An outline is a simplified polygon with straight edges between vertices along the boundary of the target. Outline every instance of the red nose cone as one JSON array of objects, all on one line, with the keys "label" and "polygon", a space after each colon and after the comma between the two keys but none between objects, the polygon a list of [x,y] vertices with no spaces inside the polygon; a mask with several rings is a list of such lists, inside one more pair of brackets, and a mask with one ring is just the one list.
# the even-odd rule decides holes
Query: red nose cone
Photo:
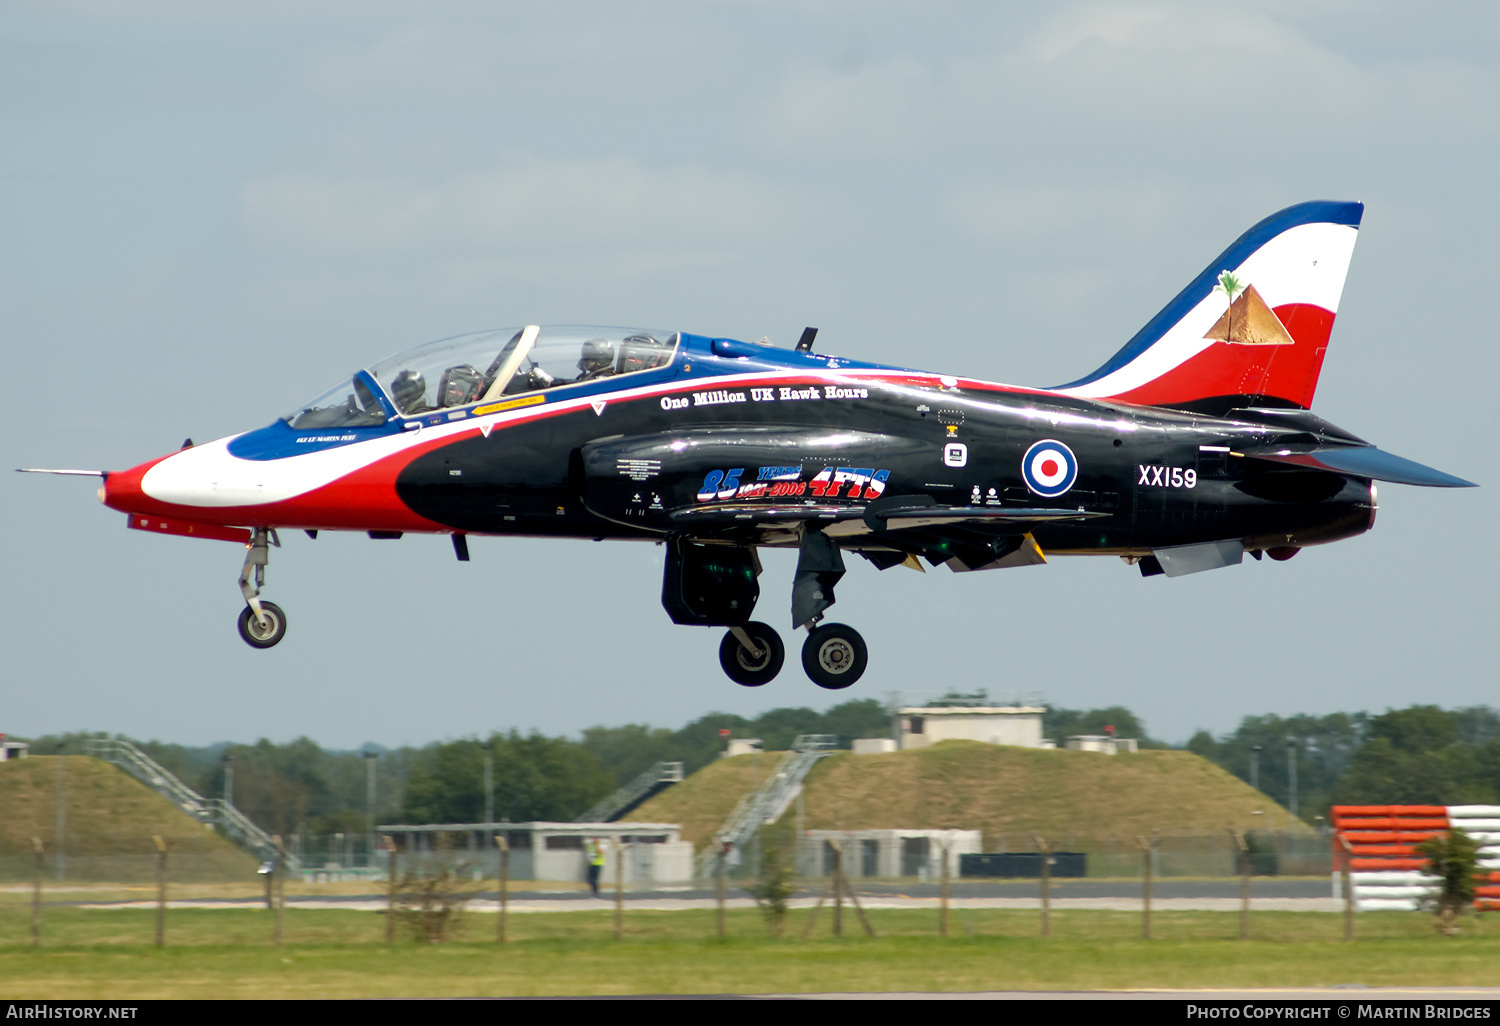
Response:
[{"label": "red nose cone", "polygon": [[157,512],[158,503],[146,496],[142,488],[142,480],[148,470],[169,456],[163,456],[124,471],[111,471],[105,478],[103,487],[99,491],[101,501],[109,508],[129,513]]}]

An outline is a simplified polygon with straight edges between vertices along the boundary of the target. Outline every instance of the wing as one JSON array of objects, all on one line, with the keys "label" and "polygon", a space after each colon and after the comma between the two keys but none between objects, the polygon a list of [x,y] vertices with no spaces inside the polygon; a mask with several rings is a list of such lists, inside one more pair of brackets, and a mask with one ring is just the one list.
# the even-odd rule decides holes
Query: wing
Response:
[{"label": "wing", "polygon": [[1059,508],[940,506],[931,500],[920,502],[921,497],[897,496],[894,504],[882,506],[879,502],[863,505],[829,505],[812,503],[777,505],[727,502],[704,507],[690,507],[671,512],[670,519],[684,527],[751,526],[819,522],[843,525],[845,529],[828,532],[840,536],[862,533],[885,533],[918,528],[972,526],[995,528],[1063,520],[1081,520],[1110,515],[1106,513]]},{"label": "wing", "polygon": [[917,556],[961,570],[1039,563],[1046,561],[1029,532],[1040,523],[1083,520],[1112,515],[1073,508],[987,505],[942,505],[927,494],[885,494],[889,472],[875,467],[934,456],[931,444],[905,437],[843,429],[787,425],[725,430],[698,428],[649,435],[600,439],[583,446],[575,463],[574,478],[585,508],[603,519],[666,535],[678,534],[745,545],[797,545],[802,528],[815,527],[845,548],[861,552],[882,568]]},{"label": "wing", "polygon": [[943,506],[926,496],[894,496],[865,505],[729,503],[681,509],[670,514],[673,521],[696,534],[727,533],[759,535],[762,539],[800,524],[818,525],[826,534],[859,551],[881,569],[904,563],[921,567],[910,559],[920,555],[933,565],[945,565],[957,572],[1042,564],[1047,559],[1028,529],[1042,523],[1091,519],[1111,514],[1063,508]]}]

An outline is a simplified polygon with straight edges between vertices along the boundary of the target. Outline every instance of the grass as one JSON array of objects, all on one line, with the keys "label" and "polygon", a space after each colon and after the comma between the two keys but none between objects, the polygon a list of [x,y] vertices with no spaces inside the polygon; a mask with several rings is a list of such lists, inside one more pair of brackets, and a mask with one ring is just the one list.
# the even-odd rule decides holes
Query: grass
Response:
[{"label": "grass", "polygon": [[[1095,840],[1112,836],[1133,853],[1135,837],[1153,834],[1213,836],[1227,845],[1225,829],[1277,829],[1312,836],[1311,829],[1247,784],[1211,762],[1185,751],[1145,751],[1115,755],[1026,748],[949,740],[929,747],[866,756],[841,751],[820,761],[807,778],[803,797],[805,829],[981,829],[994,851],[1003,837],[1007,850],[1029,850],[1032,831],[1063,844],[1084,823]],[[700,846],[722,823],[737,801],[776,768],[781,752],[721,759],[640,806],[626,820],[681,823],[683,838]]]},{"label": "grass", "polygon": [[785,938],[770,938],[754,910],[730,910],[727,939],[715,938],[713,911],[626,912],[624,939],[613,940],[613,913],[573,912],[509,916],[510,944],[494,944],[495,916],[469,914],[457,940],[448,944],[384,943],[384,918],[369,912],[288,909],[283,947],[271,945],[271,913],[251,910],[170,910],[167,948],[153,948],[154,910],[46,909],[42,948],[31,948],[26,906],[9,903],[0,910],[0,998],[306,998],[746,993],[1299,987],[1363,984],[1374,986],[1500,986],[1500,918],[1469,918],[1456,939],[1436,936],[1429,915],[1369,912],[1357,917],[1357,942],[1342,943],[1342,917],[1320,913],[1254,913],[1251,942],[1239,941],[1236,913],[1158,912],[1153,917],[1154,940],[1142,941],[1138,913],[1093,911],[1054,912],[1051,939],[1040,939],[1036,911],[968,910],[952,912],[952,936],[938,937],[936,911],[876,910],[870,913],[878,937],[864,937],[854,916],[846,913],[843,938],[831,937],[831,911],[824,909],[812,939],[798,939],[807,912],[792,913]]},{"label": "grass", "polygon": [[[155,871],[153,834],[161,836],[169,847],[176,877],[191,873],[208,879],[253,875],[257,861],[204,824],[198,822],[114,765],[86,756],[37,756],[0,763],[0,877],[12,883],[29,879],[33,865],[33,837],[44,842],[49,878],[59,849],[66,854],[70,870],[86,875],[101,870],[116,875],[125,864],[139,878],[150,879]],[[57,836],[59,793],[64,801],[63,837]]]}]

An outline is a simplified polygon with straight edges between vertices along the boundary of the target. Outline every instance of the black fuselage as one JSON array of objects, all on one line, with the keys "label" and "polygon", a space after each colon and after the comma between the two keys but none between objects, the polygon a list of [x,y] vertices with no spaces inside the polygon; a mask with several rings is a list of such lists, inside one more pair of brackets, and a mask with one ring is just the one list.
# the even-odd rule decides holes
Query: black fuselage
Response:
[{"label": "black fuselage", "polygon": [[[795,544],[793,535],[760,517],[701,517],[718,503],[753,510],[756,505],[857,505],[877,493],[869,480],[808,490],[830,471],[847,479],[881,473],[879,497],[924,496],[940,507],[1065,507],[1097,515],[1084,520],[984,527],[978,534],[1030,531],[1045,552],[1142,554],[1164,547],[1238,538],[1248,550],[1305,546],[1360,534],[1374,522],[1370,482],[1319,470],[1272,465],[1239,455],[1241,448],[1355,439],[1304,411],[1251,408],[1216,417],[1164,409],[1098,403],[1047,393],[965,388],[923,388],[867,376],[834,379],[781,375],[752,379],[698,378],[589,406],[548,413],[445,445],[413,460],[397,477],[397,494],[412,510],[457,532],[601,538],[652,537],[683,533],[745,544]],[[1028,486],[1021,464],[1029,449],[1043,439],[1060,442],[1076,456],[1076,477],[1062,494],[1045,496]],[[934,532],[903,538],[856,530],[839,537],[843,548],[924,551]]]}]

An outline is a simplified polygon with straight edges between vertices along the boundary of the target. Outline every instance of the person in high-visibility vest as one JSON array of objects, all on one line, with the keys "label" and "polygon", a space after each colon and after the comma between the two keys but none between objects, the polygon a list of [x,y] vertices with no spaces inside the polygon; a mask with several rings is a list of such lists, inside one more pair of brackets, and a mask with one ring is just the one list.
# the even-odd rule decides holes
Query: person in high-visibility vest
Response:
[{"label": "person in high-visibility vest", "polygon": [[588,862],[587,871],[587,879],[593,896],[597,898],[599,894],[599,879],[605,863],[605,844],[603,838],[586,838],[585,843],[585,849]]}]

